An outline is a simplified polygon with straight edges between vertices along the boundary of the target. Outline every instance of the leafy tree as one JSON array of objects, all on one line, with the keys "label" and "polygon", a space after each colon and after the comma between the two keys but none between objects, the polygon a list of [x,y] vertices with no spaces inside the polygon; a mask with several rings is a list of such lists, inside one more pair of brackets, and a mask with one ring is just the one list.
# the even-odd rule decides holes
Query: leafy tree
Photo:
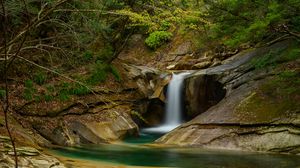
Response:
[{"label": "leafy tree", "polygon": [[214,22],[211,28],[213,38],[221,38],[226,45],[236,47],[244,43],[249,43],[254,44],[263,41],[270,41],[286,34],[288,34],[300,38],[299,31],[300,31],[299,27],[300,21],[299,17],[300,3],[298,0],[271,0],[267,1],[261,0],[205,0],[206,5],[208,9],[208,18]]}]

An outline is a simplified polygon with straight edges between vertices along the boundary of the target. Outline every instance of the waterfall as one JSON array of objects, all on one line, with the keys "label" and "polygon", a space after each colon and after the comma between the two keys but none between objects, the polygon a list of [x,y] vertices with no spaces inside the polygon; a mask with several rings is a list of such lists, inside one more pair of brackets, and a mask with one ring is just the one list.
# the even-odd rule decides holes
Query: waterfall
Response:
[{"label": "waterfall", "polygon": [[190,74],[191,73],[185,72],[184,73],[176,74],[172,74],[172,78],[168,86],[167,93],[167,99],[164,122],[160,126],[151,128],[147,128],[142,130],[143,132],[154,133],[165,133],[170,131],[178,126],[183,122],[182,111],[182,90],[184,80],[186,76]]}]

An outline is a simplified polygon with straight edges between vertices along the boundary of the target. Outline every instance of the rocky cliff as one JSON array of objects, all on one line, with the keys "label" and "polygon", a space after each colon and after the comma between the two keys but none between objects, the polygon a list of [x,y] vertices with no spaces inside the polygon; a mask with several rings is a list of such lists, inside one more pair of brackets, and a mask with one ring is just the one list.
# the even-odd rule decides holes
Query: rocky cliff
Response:
[{"label": "rocky cliff", "polygon": [[298,154],[300,153],[300,89],[299,81],[300,73],[300,60],[288,62],[279,62],[274,66],[269,66],[265,68],[254,68],[254,61],[275,49],[288,50],[291,41],[284,41],[270,46],[248,50],[236,55],[222,65],[198,71],[189,77],[186,81],[186,98],[187,108],[190,113],[200,115],[171,132],[156,141],[157,143],[173,145],[188,146],[196,146],[208,148],[254,151],[275,152],[284,152]]}]

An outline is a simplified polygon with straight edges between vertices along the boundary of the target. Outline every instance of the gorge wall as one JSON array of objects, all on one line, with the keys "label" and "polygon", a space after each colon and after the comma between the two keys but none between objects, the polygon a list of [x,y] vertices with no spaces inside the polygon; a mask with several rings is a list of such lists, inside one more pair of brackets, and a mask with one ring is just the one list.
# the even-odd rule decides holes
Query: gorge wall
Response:
[{"label": "gorge wall", "polygon": [[[224,90],[220,89],[221,85],[226,91],[226,95],[221,101],[193,119],[157,140],[157,143],[173,145],[188,146],[194,146],[223,149],[272,152],[284,152],[298,154],[300,153],[300,103],[299,91],[300,61],[296,61],[281,63],[277,65],[262,69],[253,68],[252,60],[265,54],[271,50],[280,48],[284,50],[288,48],[290,44],[289,40],[266,47],[254,49],[239,54],[227,63],[219,66],[199,71],[193,74],[187,81],[187,105],[192,112],[197,113],[202,113],[207,106],[202,105],[204,99],[207,97],[206,92],[201,93],[203,85],[199,85],[204,78],[209,79],[218,84],[209,86],[217,93],[216,100],[224,94]],[[190,91],[195,89],[197,92]]]}]

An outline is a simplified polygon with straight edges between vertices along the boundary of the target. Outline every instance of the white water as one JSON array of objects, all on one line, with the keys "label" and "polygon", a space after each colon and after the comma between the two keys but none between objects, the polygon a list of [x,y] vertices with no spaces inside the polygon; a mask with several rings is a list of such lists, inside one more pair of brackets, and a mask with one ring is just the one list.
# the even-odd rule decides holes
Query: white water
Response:
[{"label": "white water", "polygon": [[177,74],[173,74],[170,82],[168,86],[167,95],[167,103],[164,122],[160,126],[151,128],[147,128],[142,130],[143,132],[154,133],[164,133],[168,132],[172,130],[178,126],[183,122],[182,111],[181,113],[182,107],[181,108],[182,102],[182,94],[181,96],[182,91],[183,83],[186,76],[190,74],[191,73],[185,72],[183,73]]}]

